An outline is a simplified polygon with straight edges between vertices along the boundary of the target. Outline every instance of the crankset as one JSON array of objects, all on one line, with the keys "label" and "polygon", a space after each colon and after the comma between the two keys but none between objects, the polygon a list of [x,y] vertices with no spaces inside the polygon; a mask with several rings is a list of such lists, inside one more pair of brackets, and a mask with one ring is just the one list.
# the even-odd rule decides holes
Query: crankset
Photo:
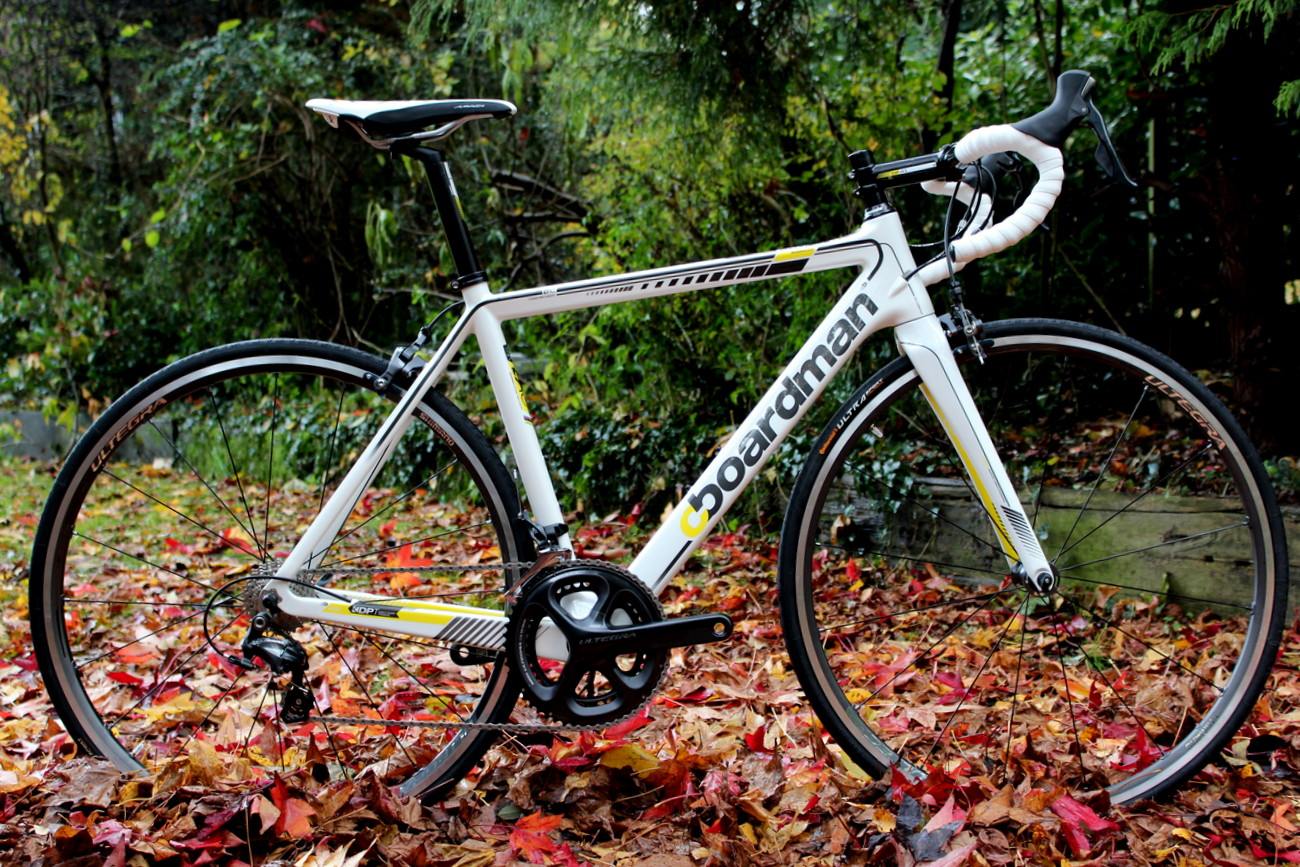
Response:
[{"label": "crankset", "polygon": [[[510,619],[508,648],[529,702],[551,718],[579,725],[611,723],[630,715],[648,701],[660,684],[669,648],[726,639],[733,632],[730,618],[719,614],[666,619],[659,603],[647,587],[628,570],[605,562],[569,561],[546,570],[528,581],[521,589]],[[558,629],[567,645],[567,659],[562,662],[547,658],[538,649],[546,630]]]}]

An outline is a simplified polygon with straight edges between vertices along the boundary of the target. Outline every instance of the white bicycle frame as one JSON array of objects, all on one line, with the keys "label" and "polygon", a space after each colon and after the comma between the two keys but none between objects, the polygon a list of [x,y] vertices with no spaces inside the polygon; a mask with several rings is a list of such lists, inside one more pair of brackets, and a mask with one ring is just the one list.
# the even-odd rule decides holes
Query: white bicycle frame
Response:
[{"label": "white bicycle frame", "polygon": [[[443,376],[469,334],[475,334],[534,519],[542,526],[564,524],[562,511],[501,331],[504,321],[832,269],[858,268],[859,274],[628,568],[658,594],[666,587],[860,345],[880,329],[894,327],[896,343],[918,369],[928,399],[951,438],[992,521],[1010,566],[1033,576],[1051,571],[963,380],[925,285],[947,275],[947,268],[916,269],[898,214],[890,209],[866,219],[856,233],[826,243],[495,294],[484,281],[465,287],[462,315],[279,569],[269,588],[279,593],[281,610],[290,615],[357,628],[392,631],[492,651],[504,650],[507,616],[503,611],[331,589],[312,596],[296,592],[299,570],[318,567],[355,504],[413,420],[415,407]],[[568,647],[557,630],[544,629],[538,640],[539,654],[563,661]],[[559,548],[572,551],[568,539],[561,537]]]}]

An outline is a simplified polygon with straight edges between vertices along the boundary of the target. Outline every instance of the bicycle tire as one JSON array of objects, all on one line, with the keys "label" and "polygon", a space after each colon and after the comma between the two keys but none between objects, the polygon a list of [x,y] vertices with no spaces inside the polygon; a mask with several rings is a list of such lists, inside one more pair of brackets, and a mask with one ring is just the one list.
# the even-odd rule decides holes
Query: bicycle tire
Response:
[{"label": "bicycle tire", "polygon": [[1287,560],[1281,512],[1255,449],[1211,390],[1165,356],[1129,338],[1088,325],[1030,318],[988,324],[981,339],[988,359],[976,362],[968,346],[958,350],[968,382],[1061,583],[1042,595],[1017,582],[907,359],[894,359],[849,398],[819,436],[794,488],[784,524],[779,559],[779,594],[786,644],[806,698],[848,758],[876,777],[896,771],[915,781],[936,770],[1008,784],[1086,791],[1106,789],[1115,803],[1169,795],[1226,747],[1251,712],[1276,656],[1287,609]]},{"label": "bicycle tire", "polygon": [[[156,771],[205,741],[224,757],[246,760],[251,776],[306,769],[319,778],[353,776],[370,766],[411,796],[435,797],[471,771],[497,737],[491,730],[280,723],[274,691],[288,678],[264,667],[245,673],[228,660],[239,654],[258,573],[283,557],[386,414],[403,383],[378,396],[371,383],[387,367],[383,359],[332,344],[297,340],[259,340],[219,347],[175,362],[134,387],[92,424],[71,452],[52,489],[34,541],[29,593],[33,641],[46,688],[61,721],[78,743],[127,772]],[[532,560],[534,554],[510,477],[483,434],[441,394],[430,393],[381,474],[370,485],[324,559],[325,565],[392,568],[390,573],[317,577],[316,583],[398,595],[424,595],[438,589],[420,573],[401,573],[401,566],[468,562],[485,565]],[[517,703],[519,681],[504,660],[450,660],[450,648],[389,633],[354,631],[318,623],[280,623],[309,653],[306,677],[316,716],[503,722]],[[467,598],[500,600],[506,576],[499,570],[436,577]]]}]

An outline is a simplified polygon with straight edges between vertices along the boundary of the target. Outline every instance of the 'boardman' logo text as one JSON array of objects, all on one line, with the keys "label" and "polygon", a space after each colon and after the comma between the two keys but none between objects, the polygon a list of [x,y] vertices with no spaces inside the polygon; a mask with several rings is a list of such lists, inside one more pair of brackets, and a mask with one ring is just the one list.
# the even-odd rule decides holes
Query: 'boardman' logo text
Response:
[{"label": "'boardman' logo text", "polygon": [[724,492],[732,492],[742,483],[748,470],[759,464],[776,437],[772,427],[773,416],[788,420],[796,417],[805,403],[834,367],[837,359],[849,352],[855,338],[864,328],[866,316],[874,315],[879,308],[866,293],[859,293],[843,316],[831,326],[823,343],[814,348],[811,356],[794,375],[781,378],[780,388],[772,402],[765,408],[756,428],[749,431],[734,448],[734,453],[720,464],[714,480],[687,496],[687,507],[682,514],[679,528],[691,539],[701,534],[724,501]]}]

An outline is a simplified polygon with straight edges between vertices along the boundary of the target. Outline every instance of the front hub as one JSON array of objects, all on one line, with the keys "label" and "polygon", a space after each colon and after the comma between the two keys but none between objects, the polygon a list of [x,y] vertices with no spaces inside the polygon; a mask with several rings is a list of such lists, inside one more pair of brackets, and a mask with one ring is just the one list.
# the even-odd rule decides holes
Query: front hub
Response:
[{"label": "front hub", "polygon": [[1054,566],[1031,575],[1025,571],[1022,565],[1017,564],[1014,574],[1016,582],[1027,589],[1041,595],[1047,595],[1053,592],[1060,586],[1060,576]]}]

